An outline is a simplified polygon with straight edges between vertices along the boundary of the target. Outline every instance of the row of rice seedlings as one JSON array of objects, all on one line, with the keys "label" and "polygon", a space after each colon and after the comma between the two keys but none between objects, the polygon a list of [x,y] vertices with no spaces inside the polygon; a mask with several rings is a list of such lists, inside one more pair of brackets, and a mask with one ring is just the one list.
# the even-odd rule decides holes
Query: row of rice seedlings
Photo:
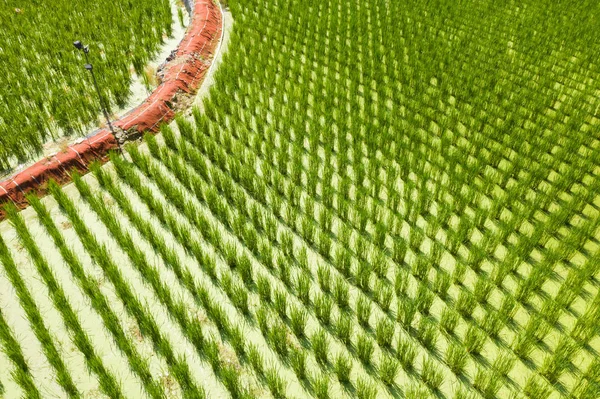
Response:
[{"label": "row of rice seedlings", "polygon": [[83,245],[92,258],[102,269],[115,288],[127,311],[136,320],[143,335],[151,339],[158,353],[163,356],[176,380],[179,384],[185,396],[194,397],[205,397],[204,390],[196,384],[191,377],[189,367],[185,360],[175,355],[170,343],[165,337],[156,324],[155,320],[150,316],[123,277],[121,272],[112,259],[106,246],[100,244],[83,221],[73,203],[54,181],[49,186],[50,191],[62,210],[69,219],[79,236]]},{"label": "row of rice seedlings", "polygon": [[120,385],[113,375],[107,370],[95,351],[88,335],[82,328],[81,324],[67,298],[64,291],[54,276],[48,263],[44,257],[21,216],[14,205],[10,204],[5,206],[6,213],[17,233],[21,243],[28,252],[39,274],[48,288],[49,293],[56,309],[60,312],[64,323],[71,336],[71,340],[84,356],[88,368],[95,373],[99,381],[101,391],[110,397],[119,398],[123,397]]},{"label": "row of rice seedlings", "polygon": [[[187,305],[180,299],[175,299],[169,286],[160,278],[160,272],[148,259],[144,252],[135,245],[131,234],[126,231],[114,213],[107,207],[99,194],[93,194],[85,181],[78,174],[72,173],[73,180],[81,195],[90,205],[93,210],[97,213],[112,235],[127,255],[132,263],[152,288],[156,296],[165,307],[173,321],[179,324],[183,334],[195,348],[199,355],[203,354],[205,345],[215,345],[211,342],[207,342],[199,320],[191,317],[187,311]],[[228,376],[222,380],[233,397],[244,397],[248,394],[243,390],[238,376],[232,380],[236,373],[231,374],[230,366],[218,362],[212,363],[215,373],[222,376]],[[185,370],[184,383],[193,389],[194,385],[191,375],[185,375],[190,372]],[[225,333],[231,334],[234,327],[222,328]],[[176,267],[169,263],[171,269],[180,267],[178,260],[175,260]]]},{"label": "row of rice seedlings", "polygon": [[10,360],[13,366],[11,373],[13,379],[18,383],[22,390],[25,396],[37,399],[42,397],[36,385],[32,376],[28,365],[23,355],[20,343],[15,338],[0,308],[0,341],[3,351]]},{"label": "row of rice seedlings", "polygon": [[4,240],[0,236],[0,262],[3,266],[7,276],[15,290],[22,308],[27,316],[30,325],[36,337],[40,342],[45,356],[56,374],[56,380],[69,397],[79,397],[80,393],[75,385],[69,372],[61,356],[38,308],[22,277]]},{"label": "row of rice seedlings", "polygon": [[[92,168],[102,187],[108,190],[117,201],[120,207],[131,219],[138,229],[162,257],[166,264],[170,265],[180,281],[194,297],[197,303],[207,307],[207,313],[210,318],[218,317],[215,322],[220,328],[225,337],[230,340],[239,357],[245,356],[248,352],[250,345],[245,343],[243,338],[240,334],[239,328],[232,328],[232,322],[222,318],[222,314],[209,299],[205,287],[198,287],[189,271],[180,267],[173,250],[160,239],[160,234],[143,218],[134,210],[132,205],[125,196],[123,192],[119,190],[117,184],[108,173],[96,165]],[[214,278],[214,282],[221,286],[226,294],[231,300],[233,305],[244,315],[249,315],[248,296],[244,288],[235,287],[229,272],[222,272],[218,277],[215,272],[214,260],[205,253],[201,253],[194,257],[203,259],[203,268],[211,262],[209,277]],[[255,361],[250,362],[258,376],[264,375],[265,366],[262,361]],[[184,227],[175,227],[176,221],[173,226],[178,231],[184,232]],[[188,242],[192,232],[188,231],[185,235]],[[177,237],[180,243],[182,237]],[[260,276],[258,281],[264,281]],[[164,210],[159,213],[164,215]],[[129,184],[133,184],[129,178]]]}]

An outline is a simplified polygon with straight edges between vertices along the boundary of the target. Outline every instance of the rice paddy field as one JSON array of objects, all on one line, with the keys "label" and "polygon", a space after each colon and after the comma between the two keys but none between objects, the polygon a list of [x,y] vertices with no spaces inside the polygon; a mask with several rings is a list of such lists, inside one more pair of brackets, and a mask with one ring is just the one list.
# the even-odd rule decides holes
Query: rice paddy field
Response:
[{"label": "rice paddy field", "polygon": [[62,188],[51,182],[46,198],[29,197],[31,206],[22,212],[7,204],[7,219],[0,226],[0,390],[6,398],[102,397],[155,398],[600,398],[600,233],[600,136],[599,3],[587,1],[392,0],[229,0],[234,23],[231,39],[210,91],[200,105],[140,143],[128,145],[126,155],[112,154],[110,163],[90,165],[90,172]]}]

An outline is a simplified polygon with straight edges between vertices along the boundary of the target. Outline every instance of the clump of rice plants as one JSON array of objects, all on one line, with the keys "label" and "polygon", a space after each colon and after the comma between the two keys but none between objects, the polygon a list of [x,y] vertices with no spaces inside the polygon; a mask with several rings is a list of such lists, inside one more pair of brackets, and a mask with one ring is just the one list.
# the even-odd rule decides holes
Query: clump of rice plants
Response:
[{"label": "clump of rice plants", "polygon": [[342,354],[338,354],[335,358],[333,364],[333,368],[336,376],[340,383],[344,384],[348,384],[350,381],[350,373],[352,369],[352,361],[346,356]]}]

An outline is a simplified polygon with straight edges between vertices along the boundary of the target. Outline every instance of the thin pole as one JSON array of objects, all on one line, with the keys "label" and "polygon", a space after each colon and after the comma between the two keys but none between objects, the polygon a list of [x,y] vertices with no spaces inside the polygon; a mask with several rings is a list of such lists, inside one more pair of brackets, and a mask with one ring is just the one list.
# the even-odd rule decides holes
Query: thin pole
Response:
[{"label": "thin pole", "polygon": [[112,135],[117,143],[119,151],[123,154],[123,151],[112,124],[108,113],[107,108],[101,95],[100,89],[95,76],[92,65],[89,62],[88,56],[88,52],[84,51],[86,62],[91,67],[89,70],[91,74],[93,80],[94,86],[98,96],[103,113]]}]

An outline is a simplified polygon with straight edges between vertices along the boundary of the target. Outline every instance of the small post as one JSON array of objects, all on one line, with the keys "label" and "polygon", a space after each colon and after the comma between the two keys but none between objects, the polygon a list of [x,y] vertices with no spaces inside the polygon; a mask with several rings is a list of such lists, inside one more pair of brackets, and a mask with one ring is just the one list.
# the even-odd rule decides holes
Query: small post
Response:
[{"label": "small post", "polygon": [[99,99],[100,105],[105,118],[111,133],[117,143],[118,147],[120,153],[123,154],[123,151],[113,126],[110,120],[108,109],[101,95],[100,89],[95,76],[92,64],[89,61],[88,52],[89,54],[89,46],[85,45],[85,46],[78,40],[73,43],[76,48],[83,51],[85,56],[86,63],[83,67],[90,72],[92,77],[94,86]]}]

